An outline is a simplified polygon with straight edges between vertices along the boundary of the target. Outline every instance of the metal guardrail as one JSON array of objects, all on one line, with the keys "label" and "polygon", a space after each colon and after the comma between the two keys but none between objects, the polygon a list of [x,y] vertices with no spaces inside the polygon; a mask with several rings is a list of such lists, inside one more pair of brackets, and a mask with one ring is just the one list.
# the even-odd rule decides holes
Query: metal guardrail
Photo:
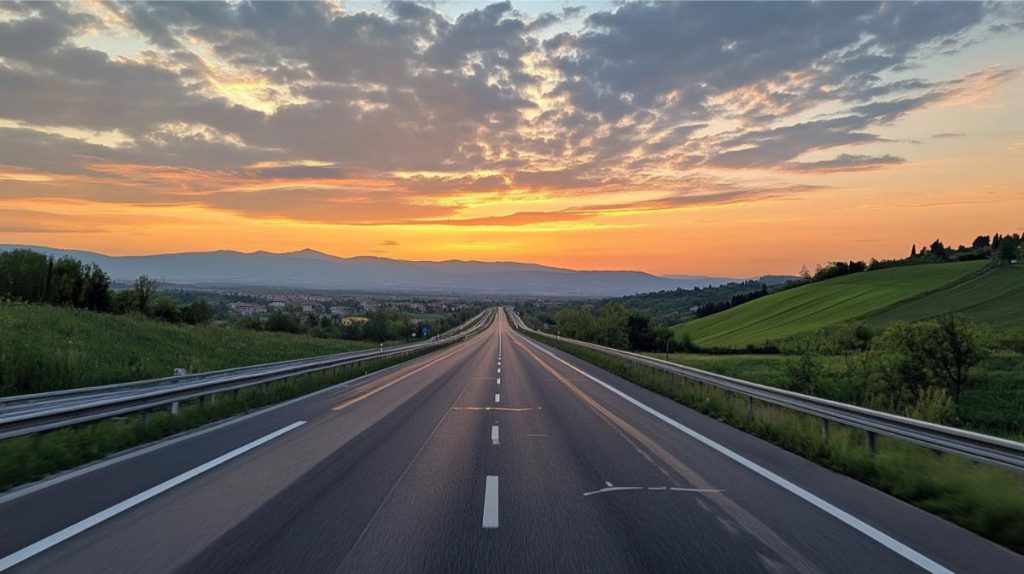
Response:
[{"label": "metal guardrail", "polygon": [[41,433],[56,429],[168,406],[176,414],[179,402],[206,398],[222,392],[236,391],[293,377],[325,371],[376,359],[400,356],[464,340],[486,327],[493,316],[493,310],[485,310],[448,334],[426,341],[393,347],[357,351],[222,370],[196,374],[0,398],[0,440],[24,435]]},{"label": "metal guardrail", "polygon": [[881,435],[911,443],[941,452],[959,455],[976,461],[1003,467],[1019,472],[1024,472],[1024,443],[873,410],[746,381],[713,373],[648,356],[563,337],[558,337],[529,328],[516,313],[512,312],[513,324],[522,331],[565,342],[716,387],[748,397],[748,413],[752,413],[752,400],[757,400],[817,417],[821,419],[823,436],[827,438],[829,421],[867,431],[869,449],[874,450],[874,436]]}]

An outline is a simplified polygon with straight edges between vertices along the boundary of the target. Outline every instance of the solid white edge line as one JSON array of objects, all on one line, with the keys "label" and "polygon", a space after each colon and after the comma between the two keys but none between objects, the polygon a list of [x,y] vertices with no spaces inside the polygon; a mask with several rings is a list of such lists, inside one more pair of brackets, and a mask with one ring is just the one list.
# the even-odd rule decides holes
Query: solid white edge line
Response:
[{"label": "solid white edge line", "polygon": [[712,439],[701,434],[569,363],[530,339],[523,337],[520,338],[536,348],[653,416],[747,468],[820,509],[927,571],[932,573],[953,574],[950,570],[861,520],[786,479],[748,459]]},{"label": "solid white edge line", "polygon": [[499,523],[498,476],[488,475],[486,479],[485,496],[482,523],[482,528],[498,528]]},{"label": "solid white edge line", "polygon": [[493,445],[499,445],[499,429],[498,425],[492,426],[491,437]]},{"label": "solid white edge line", "polygon": [[304,424],[307,421],[298,421],[244,445],[140,493],[67,527],[20,550],[0,559],[0,573],[113,517],[136,506],[193,478],[276,438]]}]

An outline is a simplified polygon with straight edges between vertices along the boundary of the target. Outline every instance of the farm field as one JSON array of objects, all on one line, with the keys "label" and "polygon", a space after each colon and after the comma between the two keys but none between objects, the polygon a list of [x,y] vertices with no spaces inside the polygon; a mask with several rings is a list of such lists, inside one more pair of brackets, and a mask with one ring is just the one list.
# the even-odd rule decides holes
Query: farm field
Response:
[{"label": "farm field", "polygon": [[673,327],[677,340],[686,333],[697,346],[712,348],[741,348],[751,345],[755,346],[816,330],[822,327],[874,314],[893,306],[954,284],[981,270],[988,263],[983,261],[908,266],[857,273],[797,287],[760,298],[731,309]]},{"label": "farm field", "polygon": [[895,321],[912,321],[923,320],[947,313],[958,313],[978,323],[982,323],[997,329],[1001,329],[1024,325],[1024,265],[1014,265],[995,268],[962,284],[915,299],[872,315],[865,321],[869,326],[880,327]]}]

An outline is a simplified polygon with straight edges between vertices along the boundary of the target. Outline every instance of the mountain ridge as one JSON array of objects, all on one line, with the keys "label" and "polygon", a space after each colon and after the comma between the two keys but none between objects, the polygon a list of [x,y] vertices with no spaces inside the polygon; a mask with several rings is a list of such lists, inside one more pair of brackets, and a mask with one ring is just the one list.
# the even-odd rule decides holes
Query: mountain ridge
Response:
[{"label": "mountain ridge", "polygon": [[96,263],[117,281],[130,281],[144,274],[166,283],[189,285],[223,285],[283,287],[334,290],[439,293],[460,293],[482,295],[522,295],[568,297],[608,297],[662,290],[722,284],[734,280],[729,278],[693,276],[682,278],[663,277],[639,271],[621,270],[577,270],[509,261],[488,262],[473,260],[415,261],[373,256],[341,257],[310,249],[281,253],[262,251],[247,252],[224,250],[141,255],[113,256],[89,251],[29,245],[0,245],[0,250],[28,249],[55,257],[72,256],[86,263]]}]

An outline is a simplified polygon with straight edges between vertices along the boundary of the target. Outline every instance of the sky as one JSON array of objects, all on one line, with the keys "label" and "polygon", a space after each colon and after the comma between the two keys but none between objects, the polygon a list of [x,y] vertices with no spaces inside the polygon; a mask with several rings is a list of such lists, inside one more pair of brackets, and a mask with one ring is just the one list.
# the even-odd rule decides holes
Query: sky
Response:
[{"label": "sky", "polygon": [[578,269],[632,269],[658,273],[745,277],[796,272],[835,260],[901,257],[936,238],[957,246],[980,234],[1024,232],[1024,3],[593,3],[549,2],[499,3],[102,3],[0,3],[0,242],[83,249],[118,255],[230,249],[284,252],[310,248],[341,256],[369,255],[422,260],[525,261]]}]

